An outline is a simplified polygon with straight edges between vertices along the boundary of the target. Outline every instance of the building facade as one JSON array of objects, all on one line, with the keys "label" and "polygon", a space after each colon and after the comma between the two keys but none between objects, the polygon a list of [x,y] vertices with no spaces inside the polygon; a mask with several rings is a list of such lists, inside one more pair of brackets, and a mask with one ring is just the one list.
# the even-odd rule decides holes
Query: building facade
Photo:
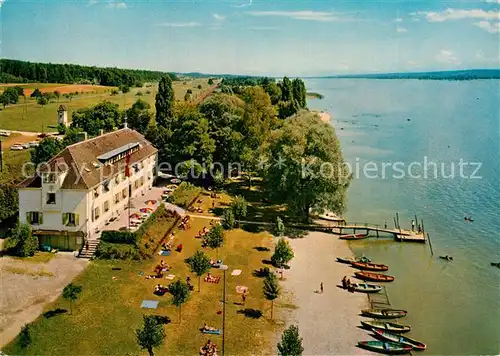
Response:
[{"label": "building facade", "polygon": [[69,146],[40,168],[35,176],[27,179],[19,185],[19,222],[31,224],[34,233],[38,236],[41,244],[46,243],[56,248],[67,250],[79,249],[85,240],[96,238],[105,225],[127,208],[129,198],[144,194],[152,187],[155,176],[157,150],[140,133],[127,128],[109,133]]}]

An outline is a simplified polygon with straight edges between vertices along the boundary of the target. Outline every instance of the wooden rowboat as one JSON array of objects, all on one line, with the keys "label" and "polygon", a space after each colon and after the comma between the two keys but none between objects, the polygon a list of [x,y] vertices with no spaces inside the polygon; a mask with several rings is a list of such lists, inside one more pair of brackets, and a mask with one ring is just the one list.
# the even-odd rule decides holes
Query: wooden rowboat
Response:
[{"label": "wooden rowboat", "polygon": [[398,318],[403,317],[407,315],[407,311],[403,310],[393,309],[364,309],[361,311],[362,315],[375,318],[382,319],[387,319]]},{"label": "wooden rowboat", "polygon": [[390,282],[394,281],[395,278],[392,276],[381,274],[380,273],[366,272],[362,271],[364,272],[355,272],[355,276],[360,279],[363,280],[371,281],[384,282]]},{"label": "wooden rowboat", "polygon": [[416,350],[425,350],[427,346],[423,343],[410,338],[405,336],[394,334],[384,330],[380,330],[376,329],[374,330],[373,330],[376,335],[377,336],[391,342],[394,342],[409,346]]},{"label": "wooden rowboat", "polygon": [[382,288],[381,286],[372,284],[362,283],[351,283],[351,285],[354,291],[364,293],[375,293],[379,292]]},{"label": "wooden rowboat", "polygon": [[379,321],[375,320],[371,320],[369,321],[361,321],[361,324],[366,328],[372,330],[376,329],[389,331],[395,333],[403,333],[411,331],[411,327],[408,325],[404,325],[396,323],[391,322]]},{"label": "wooden rowboat", "polygon": [[352,267],[363,270],[374,271],[386,271],[388,270],[388,266],[383,264],[365,263],[363,262],[354,262],[350,264],[352,265]]},{"label": "wooden rowboat", "polygon": [[368,234],[366,233],[360,233],[358,234],[350,234],[342,235],[338,238],[340,239],[349,240],[358,240],[363,239],[368,237]]},{"label": "wooden rowboat", "polygon": [[358,344],[359,347],[372,351],[388,354],[406,354],[411,352],[412,347],[398,343],[391,342],[375,341],[359,341]]},{"label": "wooden rowboat", "polygon": [[371,259],[368,258],[364,256],[359,258],[343,257],[337,257],[336,260],[341,263],[351,264],[355,262],[371,262]]}]

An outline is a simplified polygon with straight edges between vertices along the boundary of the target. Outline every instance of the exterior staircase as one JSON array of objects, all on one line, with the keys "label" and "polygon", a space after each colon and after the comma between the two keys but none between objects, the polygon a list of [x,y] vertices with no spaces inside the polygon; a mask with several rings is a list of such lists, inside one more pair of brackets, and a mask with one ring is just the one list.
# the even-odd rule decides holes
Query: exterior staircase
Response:
[{"label": "exterior staircase", "polygon": [[80,251],[78,257],[81,258],[88,259],[92,259],[95,255],[95,253],[100,242],[100,240],[98,239],[92,239],[88,240],[88,248],[87,250],[85,244]]}]

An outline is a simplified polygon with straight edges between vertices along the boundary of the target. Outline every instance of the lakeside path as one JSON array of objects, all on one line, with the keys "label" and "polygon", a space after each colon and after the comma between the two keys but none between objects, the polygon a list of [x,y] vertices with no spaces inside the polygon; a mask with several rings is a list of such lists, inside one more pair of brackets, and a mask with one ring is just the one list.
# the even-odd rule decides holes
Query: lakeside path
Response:
[{"label": "lakeside path", "polygon": [[[284,280],[280,282],[286,294],[291,294],[291,298],[297,308],[281,312],[288,314],[282,316],[287,320],[286,325],[295,324],[299,326],[300,334],[303,339],[304,355],[375,355],[356,346],[358,341],[365,340],[373,340],[369,333],[359,328],[361,318],[359,314],[361,309],[368,307],[368,300],[366,294],[356,293],[350,293],[337,287],[343,276],[349,276],[353,280],[353,269],[346,265],[334,262],[337,256],[351,256],[352,254],[346,242],[339,240],[330,234],[318,232],[310,232],[306,237],[297,239],[289,239],[290,243],[294,250],[295,256],[290,263],[290,269],[285,271]],[[324,285],[324,294],[318,293],[322,281]]]}]

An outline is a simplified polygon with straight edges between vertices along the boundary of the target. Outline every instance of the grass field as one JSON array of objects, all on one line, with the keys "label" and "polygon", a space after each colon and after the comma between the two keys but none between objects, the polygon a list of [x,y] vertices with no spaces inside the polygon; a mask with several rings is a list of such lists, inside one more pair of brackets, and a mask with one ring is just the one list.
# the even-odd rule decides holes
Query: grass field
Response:
[{"label": "grass field", "polygon": [[[44,355],[77,354],[135,355],[147,354],[136,345],[135,329],[141,326],[143,313],[168,316],[172,322],[165,326],[166,339],[162,346],[154,351],[159,355],[172,354],[197,354],[200,347],[209,339],[221,348],[221,336],[203,334],[198,330],[206,323],[217,328],[222,328],[221,304],[223,281],[217,284],[201,282],[201,292],[197,291],[197,278],[189,272],[184,260],[200,248],[201,241],[193,236],[202,228],[209,225],[209,220],[194,218],[188,231],[176,231],[175,244],[183,243],[182,253],[174,252],[171,256],[140,262],[108,261],[95,261],[73,282],[83,286],[83,291],[71,316],[67,313],[50,313],[50,310],[69,309],[68,303],[60,298],[46,309],[47,313],[31,325],[32,344],[25,349],[20,349],[15,340],[2,350],[8,354]],[[226,275],[226,353],[235,355],[266,354],[276,353],[273,335],[281,330],[283,322],[270,320],[270,302],[264,299],[262,292],[262,279],[253,273],[268,263],[273,245],[272,237],[266,232],[252,233],[237,229],[227,232],[224,245],[219,251],[219,256],[229,268]],[[173,267],[169,272],[182,280],[191,275],[195,288],[186,304],[182,308],[182,317],[180,321],[178,309],[171,305],[171,295],[161,297],[153,295],[154,286],[159,283],[168,284],[169,280],[146,279],[138,273],[150,274],[161,259]],[[235,289],[238,284],[250,288],[245,306]],[[145,299],[160,301],[158,309],[140,309],[140,303]],[[280,297],[274,302],[275,308],[290,308],[295,306],[285,303]],[[211,198],[204,194],[201,206],[205,207],[211,206]],[[223,195],[217,206],[226,206],[231,199]],[[233,269],[242,269],[241,276],[230,276]],[[211,275],[222,277],[222,271],[212,268]],[[215,259],[216,251],[204,250],[210,257]]]},{"label": "grass field", "polygon": [[19,134],[11,134],[8,138],[4,137],[0,137],[0,141],[2,141],[3,153],[3,169],[0,173],[0,184],[3,184],[20,182],[22,178],[22,164],[30,160],[30,154],[31,150],[13,151],[8,148],[15,143],[22,143],[32,141],[37,138],[34,136],[23,136]]},{"label": "grass field", "polygon": [[[151,87],[137,88],[132,88],[130,92],[126,94],[111,95],[112,87],[108,87],[79,85],[72,85],[50,84],[45,83],[43,84],[26,84],[26,93],[36,87],[43,91],[51,91],[58,90],[62,93],[69,91],[84,91],[86,92],[74,97],[71,101],[61,96],[59,101],[52,102],[42,107],[36,103],[34,99],[27,97],[25,103],[23,98],[20,98],[20,103],[0,110],[0,129],[23,131],[42,132],[47,132],[54,131],[57,124],[57,110],[60,104],[64,104],[68,109],[68,118],[71,119],[72,112],[82,108],[90,107],[104,100],[107,100],[120,105],[121,109],[131,107],[135,101],[139,98],[149,103],[154,111],[154,105],[155,95],[157,91],[157,85],[151,85]],[[195,100],[210,88],[206,79],[195,79],[186,81],[177,81],[173,82],[176,99],[183,101],[187,89],[191,89],[193,93],[191,97]],[[143,96],[137,96],[137,92],[141,92]],[[197,89],[198,85],[202,85],[201,89]],[[0,85],[0,90],[6,86]],[[109,91],[103,93],[102,90]]]}]

